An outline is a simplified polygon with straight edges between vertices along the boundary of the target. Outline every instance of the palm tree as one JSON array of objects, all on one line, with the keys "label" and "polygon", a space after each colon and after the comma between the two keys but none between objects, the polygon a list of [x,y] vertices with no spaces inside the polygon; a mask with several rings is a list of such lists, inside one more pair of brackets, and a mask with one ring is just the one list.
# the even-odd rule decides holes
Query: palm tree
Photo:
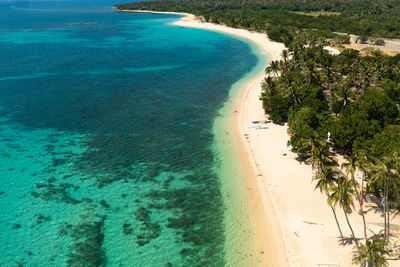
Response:
[{"label": "palm tree", "polygon": [[313,169],[316,169],[318,173],[324,164],[325,166],[326,164],[331,162],[331,161],[328,155],[329,153],[329,148],[325,141],[326,140],[318,140],[317,138],[313,138],[306,141],[311,148],[310,150],[311,151],[306,154],[310,157],[306,160],[306,162],[311,163]]},{"label": "palm tree", "polygon": [[354,207],[353,197],[355,193],[354,188],[354,180],[349,180],[343,177],[338,177],[336,185],[331,188],[332,192],[328,199],[329,203],[335,205],[333,206],[340,205],[344,212],[346,220],[352,234],[352,237],[355,242],[358,248],[358,241],[355,236],[354,232],[349,221],[347,214],[352,212],[352,208]]},{"label": "palm tree", "polygon": [[[313,181],[317,181],[317,185],[316,183],[314,190],[319,189],[321,193],[325,193],[326,194],[328,199],[329,199],[329,190],[334,186],[336,181],[339,174],[339,172],[335,169],[329,166],[322,165],[320,171],[316,173],[313,177]],[[330,206],[334,216],[341,238],[341,244],[344,244],[344,240],[340,225],[336,214],[335,209],[332,204],[328,201],[328,205]]]},{"label": "palm tree", "polygon": [[310,61],[306,61],[308,62],[302,63],[300,69],[301,69],[301,73],[304,79],[304,82],[308,84],[317,84],[319,79],[318,78],[317,72],[316,72],[314,63]]},{"label": "palm tree", "polygon": [[353,264],[362,264],[362,266],[368,266],[375,267],[388,266],[387,261],[384,256],[390,253],[385,249],[387,243],[385,240],[378,237],[379,236],[375,236],[371,239],[366,241],[365,245],[363,244],[360,245],[355,253],[353,260]]},{"label": "palm tree", "polygon": [[399,179],[400,167],[400,153],[398,152],[394,152],[389,156],[384,158],[383,162],[384,166],[381,165],[381,166],[386,177],[385,182],[386,187],[385,193],[386,191],[385,202],[386,211],[387,223],[387,241],[389,244],[390,234],[390,219],[389,198],[389,184],[393,184],[396,191],[398,191],[396,183]]},{"label": "palm tree", "polygon": [[282,72],[282,74],[284,74],[288,72],[289,66],[289,60],[288,62],[289,56],[289,52],[286,48],[284,51],[283,49],[281,56],[282,54],[282,60],[280,62],[280,68]]},{"label": "palm tree", "polygon": [[391,172],[389,164],[390,164],[390,160],[388,157],[384,157],[383,160],[377,159],[377,163],[374,168],[372,178],[369,182],[382,181],[384,182],[383,202],[384,208],[384,237],[385,241],[388,241],[390,232],[389,219],[388,198],[388,191],[389,177],[391,176]]},{"label": "palm tree", "polygon": [[338,100],[343,102],[343,106],[345,106],[349,103],[347,102],[355,102],[355,100],[351,97],[353,97],[353,93],[352,93],[350,88],[349,85],[345,84],[346,85],[340,86],[338,87],[336,91],[333,92],[333,94]]},{"label": "palm tree", "polygon": [[321,83],[322,85],[325,89],[330,91],[332,87],[332,85],[337,77],[336,73],[331,70],[333,69],[327,68],[323,68],[320,72],[320,77]]},{"label": "palm tree", "polygon": [[277,94],[277,89],[276,84],[270,76],[266,77],[263,84],[262,85],[263,92],[262,95],[267,96],[273,96]]},{"label": "palm tree", "polygon": [[[368,171],[372,168],[372,164],[369,158],[366,154],[365,151],[359,151],[356,155],[355,154],[356,158],[355,164],[358,169],[362,172],[361,189],[361,200],[363,200],[364,190],[364,181],[366,180]],[[365,241],[367,238],[366,229],[366,225],[362,204],[361,207],[361,211],[363,215],[364,231]]]},{"label": "palm tree", "polygon": [[289,57],[289,51],[286,49],[285,48],[282,52],[282,58],[285,63],[288,59]]},{"label": "palm tree", "polygon": [[356,199],[358,200],[363,221],[364,231],[364,237],[367,241],[366,224],[365,215],[363,210],[362,199],[358,193],[357,186],[358,184],[355,179],[354,175],[356,171],[358,164],[358,162],[356,156],[354,155],[347,154],[344,158],[348,161],[343,163],[342,164],[341,166],[342,170],[345,169],[347,176],[348,179],[349,174],[352,181],[353,181],[354,189],[356,193]]},{"label": "palm tree", "polygon": [[398,189],[398,184],[400,181],[400,153],[398,152],[394,152],[392,155],[392,168],[393,182],[393,186],[396,192],[398,198],[400,198],[400,193]]},{"label": "palm tree", "polygon": [[309,46],[313,49],[318,46],[319,42],[319,39],[317,35],[315,34],[308,34],[310,35],[306,36]]},{"label": "palm tree", "polygon": [[287,99],[289,102],[293,102],[297,104],[301,104],[299,103],[301,102],[298,96],[296,91],[297,89],[297,85],[295,82],[291,82],[285,85],[287,86],[284,88],[282,88],[282,94],[283,98]]},{"label": "palm tree", "polygon": [[265,70],[267,74],[272,73],[277,77],[278,75],[279,69],[280,71],[279,65],[279,61],[275,60],[273,62],[272,60],[270,64]]}]

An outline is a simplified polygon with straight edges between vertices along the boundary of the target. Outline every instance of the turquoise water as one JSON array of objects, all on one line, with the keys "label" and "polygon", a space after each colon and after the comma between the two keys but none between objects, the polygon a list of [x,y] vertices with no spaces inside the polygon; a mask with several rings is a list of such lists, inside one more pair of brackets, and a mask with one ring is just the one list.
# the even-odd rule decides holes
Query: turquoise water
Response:
[{"label": "turquoise water", "polygon": [[229,98],[218,112],[221,115],[215,118],[213,130],[214,136],[213,148],[215,156],[221,161],[216,170],[219,178],[223,204],[225,209],[224,217],[225,231],[225,261],[227,266],[262,266],[259,251],[255,244],[256,234],[254,230],[254,216],[249,212],[251,211],[248,187],[243,171],[241,162],[237,150],[236,140],[232,128],[232,115],[236,114],[237,108],[238,95],[242,93],[243,87],[249,80],[261,73],[263,73],[268,61],[268,56],[261,51],[255,45],[250,44],[253,52],[257,55],[258,61],[250,72],[248,72],[239,80],[233,84],[229,92]]},{"label": "turquoise water", "polygon": [[232,37],[208,31],[178,27],[168,24],[180,18],[175,15],[138,14],[113,12],[112,1],[92,2],[60,1],[50,2],[0,1],[0,119],[0,206],[2,210],[0,221],[0,266],[221,266],[226,264],[226,239],[220,163],[215,147],[213,124],[219,110],[228,98],[230,87],[259,62],[249,45]]}]

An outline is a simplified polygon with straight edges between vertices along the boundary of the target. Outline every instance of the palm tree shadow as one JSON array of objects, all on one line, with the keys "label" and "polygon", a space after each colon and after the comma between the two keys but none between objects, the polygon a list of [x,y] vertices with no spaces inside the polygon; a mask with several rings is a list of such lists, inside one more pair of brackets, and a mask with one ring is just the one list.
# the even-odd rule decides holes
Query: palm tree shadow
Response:
[{"label": "palm tree shadow", "polygon": [[295,156],[295,160],[299,162],[300,164],[304,163],[309,165],[311,164],[309,164],[304,161],[308,158],[304,157],[303,157],[299,155],[296,157]]},{"label": "palm tree shadow", "polygon": [[368,209],[365,209],[365,213],[367,213],[371,211],[382,216],[383,216],[384,212],[384,208],[380,200],[376,197],[369,195],[367,195],[366,198],[366,207],[368,204]]},{"label": "palm tree shadow", "polygon": [[367,213],[371,211],[375,213],[376,214],[380,214],[378,215],[383,216],[384,212],[383,206],[379,205],[371,207],[367,210],[365,210],[365,213]]},{"label": "palm tree shadow", "polygon": [[[343,237],[343,244],[341,239],[342,238],[338,237],[338,243],[340,246],[344,246],[353,245],[354,243],[354,239],[351,237]],[[363,239],[362,238],[356,238],[358,242],[359,241]]]}]

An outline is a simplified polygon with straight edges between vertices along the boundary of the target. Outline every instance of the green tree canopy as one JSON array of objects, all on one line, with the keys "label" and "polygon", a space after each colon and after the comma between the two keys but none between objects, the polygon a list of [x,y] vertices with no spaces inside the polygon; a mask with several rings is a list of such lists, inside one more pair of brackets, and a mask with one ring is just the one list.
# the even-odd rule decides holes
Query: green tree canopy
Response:
[{"label": "green tree canopy", "polygon": [[353,107],[348,107],[331,125],[330,130],[332,134],[332,140],[336,148],[342,150],[352,151],[353,147],[362,147],[362,143],[371,138],[377,133],[381,130],[381,128],[378,121],[370,119],[366,111],[358,110]]},{"label": "green tree canopy", "polygon": [[365,142],[363,149],[367,151],[369,155],[379,158],[386,156],[388,156],[394,152],[400,152],[400,125],[389,125],[383,129],[383,131],[377,134],[371,139]]},{"label": "green tree canopy", "polygon": [[370,88],[365,91],[360,100],[357,108],[361,111],[365,111],[368,115],[368,119],[373,120],[379,121],[382,128],[386,124],[394,122],[398,115],[398,110],[395,103],[388,97],[386,93],[380,90],[374,88]]}]

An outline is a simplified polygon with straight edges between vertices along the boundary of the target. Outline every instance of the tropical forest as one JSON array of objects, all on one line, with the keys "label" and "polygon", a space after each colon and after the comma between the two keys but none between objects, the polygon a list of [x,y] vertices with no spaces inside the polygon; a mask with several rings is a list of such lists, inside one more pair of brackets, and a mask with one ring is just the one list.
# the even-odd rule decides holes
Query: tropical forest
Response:
[{"label": "tropical forest", "polygon": [[[354,263],[360,263],[364,266],[385,266],[387,262],[385,256],[389,254],[390,230],[390,218],[400,212],[400,196],[399,192],[400,182],[400,134],[399,115],[400,93],[400,54],[390,57],[377,50],[372,50],[368,56],[361,56],[359,50],[345,49],[338,55],[332,55],[324,49],[325,40],[312,34],[301,33],[293,36],[293,40],[282,54],[281,61],[272,61],[265,71],[270,75],[264,80],[262,98],[264,109],[273,121],[280,123],[287,122],[292,150],[298,153],[299,160],[310,163],[314,169],[315,189],[326,195],[328,204],[337,219],[335,207],[340,207],[346,217],[354,243]],[[385,226],[384,234],[368,236],[363,207],[363,202],[372,198],[380,205]],[[360,242],[355,236],[346,215],[357,210],[363,216],[364,226],[364,242]],[[361,184],[355,180],[355,175],[362,173]],[[338,222],[341,244],[345,242]]]},{"label": "tropical forest", "polygon": [[[316,189],[326,196],[327,208],[331,209],[336,220],[338,211],[345,214],[347,226],[351,229],[352,236],[350,241],[354,246],[353,263],[363,266],[386,266],[393,247],[390,220],[400,212],[400,54],[390,56],[377,49],[372,49],[363,55],[358,50],[341,48],[340,54],[334,55],[323,49],[333,43],[348,43],[348,33],[369,38],[400,38],[400,0],[354,1],[338,0],[334,1],[320,0],[313,1],[283,0],[219,0],[215,1],[151,1],[117,5],[117,9],[187,12],[200,17],[205,21],[265,33],[272,40],[286,44],[280,60],[270,62],[267,68],[261,98],[265,112],[274,123],[287,124],[291,147],[298,155],[298,160],[310,164],[314,170],[313,181]],[[371,235],[367,230],[367,224],[363,209],[365,201],[375,201],[379,207],[384,225],[383,233]],[[355,237],[348,215],[352,212],[359,212],[364,221],[364,237],[360,238]],[[339,244],[348,243],[337,220]]]},{"label": "tropical forest", "polygon": [[400,0],[357,0],[353,1],[339,0],[334,1],[324,0],[226,0],[206,1],[202,0],[196,1],[154,1],[138,2],[116,5],[116,9],[127,10],[145,10],[162,11],[185,12],[200,16],[207,22],[219,23],[236,28],[242,28],[262,32],[268,32],[271,39],[278,40],[270,35],[272,30],[279,39],[276,33],[286,34],[287,28],[304,29],[312,29],[322,35],[332,37],[336,33],[349,33],[367,37],[400,38]]}]

